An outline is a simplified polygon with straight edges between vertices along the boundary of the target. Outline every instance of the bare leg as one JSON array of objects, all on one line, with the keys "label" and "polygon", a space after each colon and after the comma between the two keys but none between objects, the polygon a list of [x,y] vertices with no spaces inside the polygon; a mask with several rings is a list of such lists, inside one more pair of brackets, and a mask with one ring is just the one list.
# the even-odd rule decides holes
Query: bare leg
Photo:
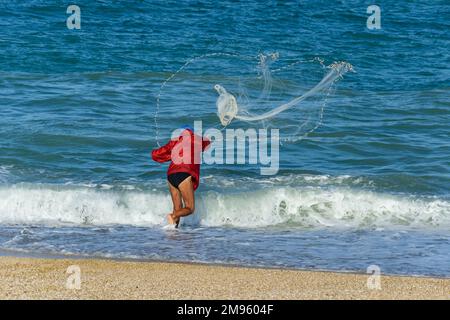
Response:
[{"label": "bare leg", "polygon": [[[182,198],[181,195],[180,191],[169,183],[168,183],[173,205],[173,213],[183,208]],[[177,219],[173,219],[172,214],[168,214],[168,219],[170,224],[178,224],[179,220],[179,218]]]},{"label": "bare leg", "polygon": [[195,210],[195,200],[194,189],[192,179],[192,177],[188,177],[190,178],[185,179],[178,187],[179,190],[184,203],[184,207],[178,210],[175,210],[172,216],[175,221],[179,220],[180,217],[184,217],[189,215],[193,213]]}]

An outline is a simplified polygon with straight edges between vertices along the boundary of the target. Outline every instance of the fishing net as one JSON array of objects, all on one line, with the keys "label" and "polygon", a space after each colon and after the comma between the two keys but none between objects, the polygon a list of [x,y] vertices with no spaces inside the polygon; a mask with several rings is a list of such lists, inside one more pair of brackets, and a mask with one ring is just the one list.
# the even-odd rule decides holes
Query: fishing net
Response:
[{"label": "fishing net", "polygon": [[[169,76],[163,84],[157,98],[157,109],[155,115],[156,134],[158,143],[162,136],[161,124],[166,126],[166,131],[173,130],[174,122],[191,123],[196,120],[202,120],[203,129],[212,128],[278,128],[282,141],[295,142],[306,137],[323,123],[324,110],[329,102],[336,84],[346,73],[354,69],[348,62],[334,62],[328,65],[321,59],[315,58],[307,60],[279,61],[279,53],[261,54],[255,57],[221,53],[215,53],[194,58],[188,61],[178,70]],[[184,105],[186,109],[180,114],[180,108]],[[214,95],[213,87],[218,94]]]}]

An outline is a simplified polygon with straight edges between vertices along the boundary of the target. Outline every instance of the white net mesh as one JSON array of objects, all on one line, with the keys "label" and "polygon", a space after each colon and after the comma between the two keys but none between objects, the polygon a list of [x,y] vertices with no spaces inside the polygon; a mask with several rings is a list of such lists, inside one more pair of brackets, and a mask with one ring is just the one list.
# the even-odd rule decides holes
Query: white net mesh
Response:
[{"label": "white net mesh", "polygon": [[[246,56],[224,53],[213,53],[191,59],[163,82],[157,97],[157,106],[155,114],[156,141],[167,139],[166,134],[170,133],[177,124],[192,123],[197,120],[202,120],[204,130],[214,127],[249,128],[279,128],[281,141],[300,141],[322,125],[325,107],[333,101],[334,84],[347,72],[352,70],[352,66],[345,62],[336,62],[327,66],[322,59],[316,58],[305,60],[293,60],[279,61],[279,53],[261,54],[254,56]],[[180,106],[186,108],[180,114]],[[219,97],[214,94],[213,86]]]},{"label": "white net mesh", "polygon": [[[302,95],[288,102],[276,107],[269,111],[259,115],[238,115],[238,106],[235,97],[229,93],[219,84],[215,85],[215,89],[220,94],[217,100],[218,114],[222,125],[227,126],[234,118],[246,121],[260,121],[269,119],[274,117],[280,113],[296,106],[308,98],[320,92],[326,92],[333,85],[335,81],[343,76],[348,71],[352,70],[352,66],[348,63],[344,62],[335,62],[327,68],[331,69],[317,85]],[[268,88],[271,87],[270,78],[269,78],[265,78],[265,86],[263,92],[263,98],[268,98]],[[265,74],[266,77],[270,77],[270,75]]]},{"label": "white net mesh", "polygon": [[214,87],[217,92],[218,92],[219,96],[216,103],[217,107],[217,110],[220,121],[223,126],[227,126],[236,116],[238,111],[238,107],[236,99],[233,95],[227,92],[222,86],[217,84]]}]

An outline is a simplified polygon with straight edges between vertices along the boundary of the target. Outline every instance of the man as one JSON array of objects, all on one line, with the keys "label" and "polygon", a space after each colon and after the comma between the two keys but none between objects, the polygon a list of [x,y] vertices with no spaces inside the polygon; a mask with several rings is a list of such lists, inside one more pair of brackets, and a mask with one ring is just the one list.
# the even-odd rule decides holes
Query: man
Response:
[{"label": "man", "polygon": [[173,212],[167,215],[169,223],[178,227],[181,218],[192,214],[195,210],[195,198],[194,191],[199,187],[200,165],[200,155],[210,144],[210,140],[195,134],[192,128],[188,126],[184,126],[181,134],[178,138],[170,140],[166,145],[152,151],[152,159],[157,162],[161,163],[171,161],[167,173],[167,178],[170,192],[173,204]]}]

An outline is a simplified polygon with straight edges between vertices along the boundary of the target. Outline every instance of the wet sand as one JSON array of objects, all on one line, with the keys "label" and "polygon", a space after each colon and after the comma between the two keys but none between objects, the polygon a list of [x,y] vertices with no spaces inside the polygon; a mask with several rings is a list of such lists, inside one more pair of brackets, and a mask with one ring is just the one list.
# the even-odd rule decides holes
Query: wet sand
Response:
[{"label": "wet sand", "polygon": [[[369,275],[360,274],[235,267],[195,264],[148,262],[135,262],[95,259],[46,259],[7,257],[0,257],[0,299],[7,299],[224,299],[450,299],[450,279],[389,276],[382,275],[380,281],[380,289],[368,289],[367,282]],[[77,273],[78,267],[80,272],[79,290],[77,288]],[[67,273],[69,266],[76,266],[69,269],[73,274]]]}]

